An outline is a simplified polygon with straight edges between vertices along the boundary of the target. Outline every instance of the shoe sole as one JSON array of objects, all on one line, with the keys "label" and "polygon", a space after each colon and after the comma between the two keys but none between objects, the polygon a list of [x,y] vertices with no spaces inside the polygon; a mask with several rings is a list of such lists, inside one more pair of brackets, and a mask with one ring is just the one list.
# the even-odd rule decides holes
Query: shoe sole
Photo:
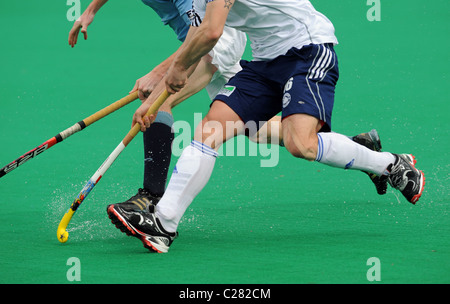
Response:
[{"label": "shoe sole", "polygon": [[423,192],[425,184],[425,176],[423,172],[424,171],[419,170],[419,171],[421,175],[421,189],[419,193],[411,198],[410,202],[415,205],[416,203],[420,198]]},{"label": "shoe sole", "polygon": [[114,205],[110,205],[107,209],[108,216],[113,224],[121,231],[129,236],[132,236],[140,239],[146,249],[150,250],[152,252],[162,253],[166,253],[168,251],[160,250],[153,245],[151,241],[146,238],[146,234],[142,232],[135,228],[131,225],[114,209]]},{"label": "shoe sole", "polygon": [[129,236],[136,236],[136,233],[129,227],[127,225],[122,219],[119,215],[114,209],[114,205],[110,205],[107,209],[108,216],[113,224],[120,230],[124,233]]},{"label": "shoe sole", "polygon": [[412,167],[421,175],[420,182],[420,189],[419,193],[413,196],[409,201],[411,203],[415,205],[416,203],[420,198],[423,192],[425,185],[425,176],[423,172],[423,171],[417,169],[415,166],[417,162],[416,158],[414,155],[410,154],[405,154],[404,156],[408,157],[410,159],[408,160]]}]

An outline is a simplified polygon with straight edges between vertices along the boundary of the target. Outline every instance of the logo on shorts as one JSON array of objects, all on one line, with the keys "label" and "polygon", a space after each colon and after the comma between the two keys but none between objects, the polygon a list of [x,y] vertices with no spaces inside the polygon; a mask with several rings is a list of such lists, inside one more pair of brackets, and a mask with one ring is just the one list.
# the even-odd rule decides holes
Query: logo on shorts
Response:
[{"label": "logo on shorts", "polygon": [[235,86],[227,86],[223,87],[219,92],[218,95],[223,95],[228,97],[233,93],[236,88]]},{"label": "logo on shorts", "polygon": [[292,88],[293,84],[293,80],[294,80],[292,76],[287,82],[285,85],[284,90],[284,92],[286,92],[290,90]]},{"label": "logo on shorts", "polygon": [[291,100],[291,95],[289,93],[285,93],[283,97],[282,104],[283,104],[283,108],[286,108],[289,104]]},{"label": "logo on shorts", "polygon": [[288,93],[287,92],[292,89],[293,83],[293,77],[291,77],[286,83],[284,89],[284,93],[285,93],[283,97],[282,104],[283,108],[284,108],[288,106],[291,100],[291,95]]}]

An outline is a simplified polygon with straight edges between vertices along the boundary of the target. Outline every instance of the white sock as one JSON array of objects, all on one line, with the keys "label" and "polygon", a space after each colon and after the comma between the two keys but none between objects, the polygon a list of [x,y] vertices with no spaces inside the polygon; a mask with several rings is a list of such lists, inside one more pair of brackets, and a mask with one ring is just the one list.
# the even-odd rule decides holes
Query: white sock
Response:
[{"label": "white sock", "polygon": [[342,134],[332,133],[318,133],[318,151],[316,161],[335,167],[347,169],[354,169],[361,170],[377,174],[378,175],[388,175],[386,168],[396,160],[393,154],[386,152],[377,152],[369,149],[364,146],[357,143]]},{"label": "white sock", "polygon": [[208,146],[196,141],[192,141],[190,146],[184,149],[175,167],[166,190],[163,196],[157,205],[156,210],[156,214],[165,230],[169,232],[175,232],[180,221],[186,210],[193,200],[204,187],[210,178],[218,153]]}]

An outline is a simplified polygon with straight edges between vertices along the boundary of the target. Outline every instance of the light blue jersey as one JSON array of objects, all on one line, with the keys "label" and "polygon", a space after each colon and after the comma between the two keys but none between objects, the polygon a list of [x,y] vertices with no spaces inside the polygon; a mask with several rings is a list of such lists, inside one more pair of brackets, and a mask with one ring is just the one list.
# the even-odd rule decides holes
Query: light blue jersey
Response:
[{"label": "light blue jersey", "polygon": [[192,0],[142,0],[142,2],[153,9],[157,13],[164,25],[168,25],[174,30],[177,35],[178,40],[183,41],[185,40],[188,30],[189,30],[190,20],[188,16],[188,12],[192,10]]}]

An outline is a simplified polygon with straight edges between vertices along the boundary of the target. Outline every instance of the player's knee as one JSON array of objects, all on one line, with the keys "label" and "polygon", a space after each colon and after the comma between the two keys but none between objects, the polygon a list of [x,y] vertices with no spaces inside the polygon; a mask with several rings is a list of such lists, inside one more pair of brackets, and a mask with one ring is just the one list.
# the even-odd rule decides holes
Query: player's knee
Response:
[{"label": "player's knee", "polygon": [[208,114],[197,127],[195,133],[194,139],[203,143],[209,146],[214,149],[220,146],[223,142],[224,138],[224,134],[223,130],[224,128],[220,122],[212,115]]},{"label": "player's knee", "polygon": [[251,141],[255,143],[260,143],[260,138],[258,133],[256,133],[251,135],[249,134],[245,134],[248,138]]},{"label": "player's knee", "polygon": [[295,157],[305,159],[311,161],[315,160],[317,153],[317,144],[315,144],[313,140],[306,139],[296,138],[292,136],[286,136],[284,139],[284,144],[286,149]]}]

